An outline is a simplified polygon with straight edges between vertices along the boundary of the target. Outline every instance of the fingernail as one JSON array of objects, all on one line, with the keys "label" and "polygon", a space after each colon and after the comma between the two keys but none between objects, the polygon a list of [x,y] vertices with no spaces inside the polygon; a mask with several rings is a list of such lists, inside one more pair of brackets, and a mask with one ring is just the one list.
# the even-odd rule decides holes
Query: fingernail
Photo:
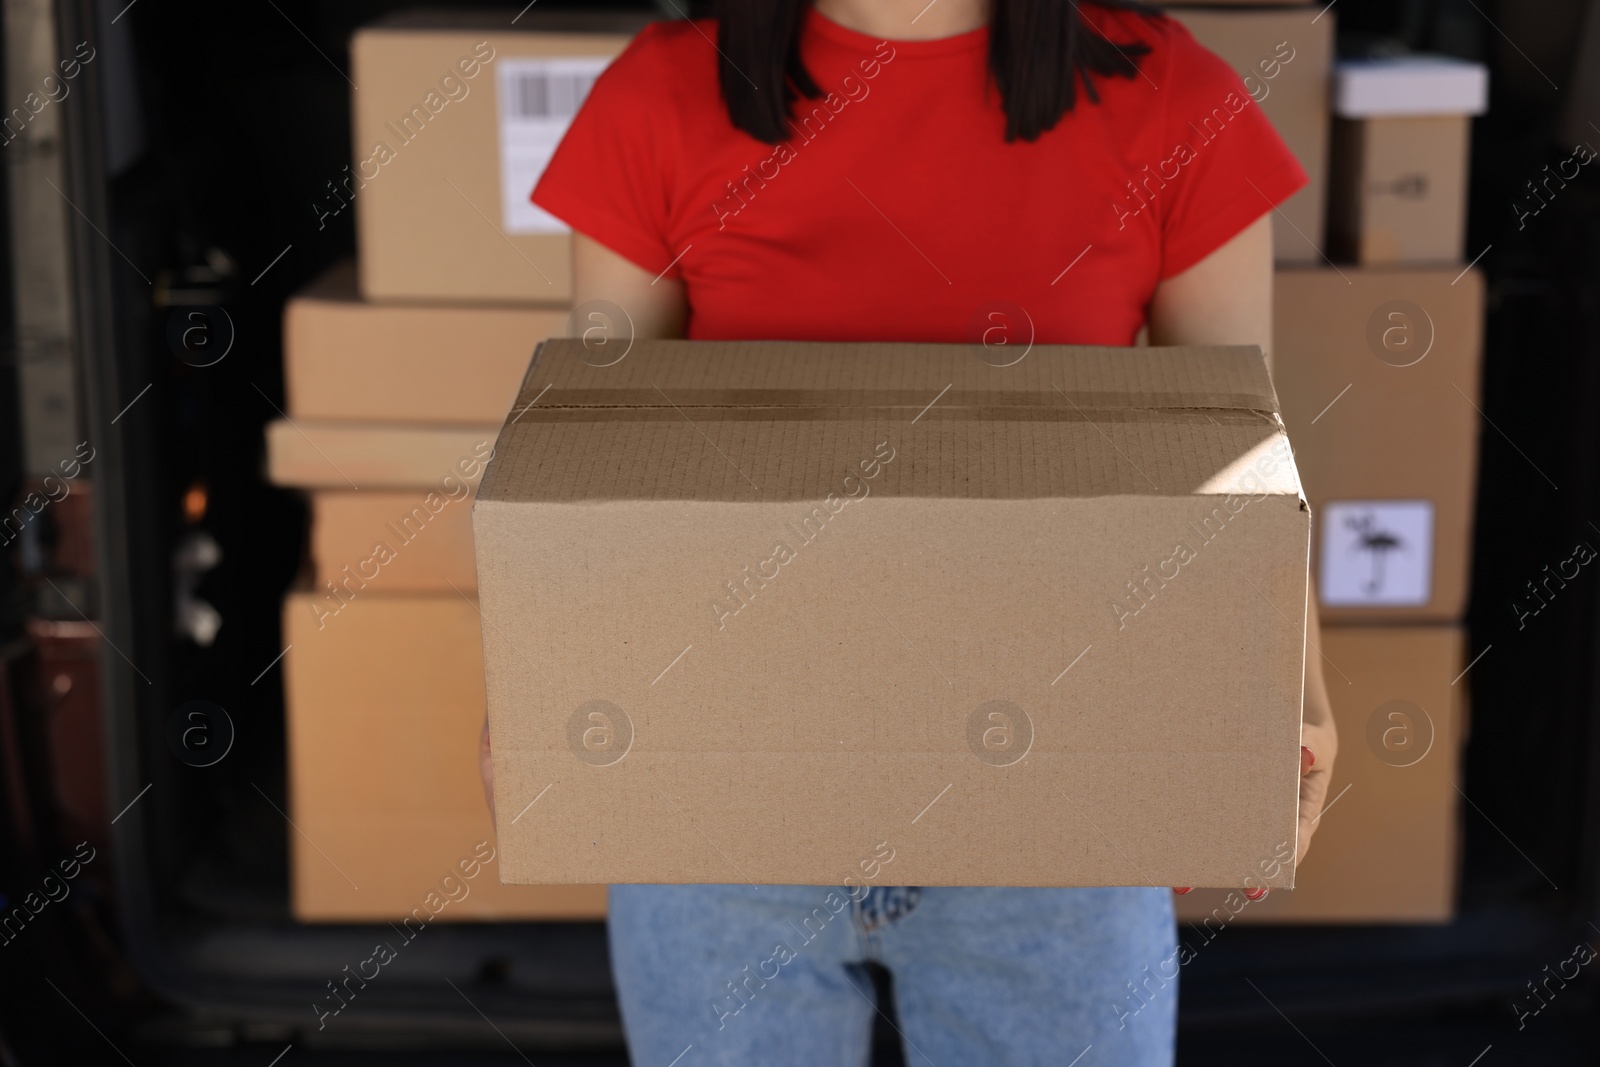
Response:
[{"label": "fingernail", "polygon": [[1309,748],[1301,745],[1303,771],[1308,770],[1315,765],[1315,756]]},{"label": "fingernail", "polygon": [[1258,901],[1265,898],[1270,890],[1266,888],[1260,888],[1258,889],[1247,889],[1243,892],[1246,898],[1252,901]]},{"label": "fingernail", "polygon": [[1174,887],[1173,892],[1179,895],[1184,895],[1190,893],[1193,887]]}]

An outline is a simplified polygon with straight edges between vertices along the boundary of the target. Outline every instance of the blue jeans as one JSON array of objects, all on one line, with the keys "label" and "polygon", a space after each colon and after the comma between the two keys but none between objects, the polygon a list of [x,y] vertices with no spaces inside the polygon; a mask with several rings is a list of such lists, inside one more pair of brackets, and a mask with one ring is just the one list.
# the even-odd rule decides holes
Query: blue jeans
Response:
[{"label": "blue jeans", "polygon": [[813,1067],[866,1065],[876,1000],[864,963],[877,961],[891,972],[906,1063],[952,1067],[974,1064],[1050,1064],[1056,1067],[1164,1067],[1173,1063],[1178,961],[1170,889],[1102,888],[1093,889],[874,887],[858,894],[838,887],[721,885],[703,886],[618,885],[609,892],[610,951],[631,1058],[636,1067],[700,1067],[712,1064]]}]

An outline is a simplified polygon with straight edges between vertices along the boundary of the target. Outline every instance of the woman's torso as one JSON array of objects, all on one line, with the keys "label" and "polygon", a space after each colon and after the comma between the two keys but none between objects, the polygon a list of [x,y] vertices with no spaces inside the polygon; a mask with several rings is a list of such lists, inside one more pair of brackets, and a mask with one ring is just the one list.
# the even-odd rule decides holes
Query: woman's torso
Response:
[{"label": "woman's torso", "polygon": [[[667,274],[682,277],[690,307],[689,336],[703,339],[778,338],[811,340],[988,341],[1124,345],[1133,343],[1159,279],[1242,228],[1294,184],[1288,153],[1264,156],[1249,141],[1273,134],[1234,76],[1173,22],[1088,7],[1093,19],[1113,41],[1144,40],[1153,47],[1133,78],[1096,78],[1097,104],[1084,98],[1037,142],[1004,141],[1004,116],[987,69],[987,30],[934,41],[877,41],[810,13],[802,37],[804,62],[826,98],[795,103],[796,134],[778,147],[762,144],[731,126],[717,86],[716,24],[658,23],[634,46],[624,76],[658,128],[656,171],[628,176],[635,196],[649,204],[664,256],[676,257]],[[1211,209],[1226,200],[1240,216],[1239,196],[1257,200],[1240,222]],[[1263,163],[1252,193],[1247,163]],[[1206,230],[1231,225],[1219,238]]]}]

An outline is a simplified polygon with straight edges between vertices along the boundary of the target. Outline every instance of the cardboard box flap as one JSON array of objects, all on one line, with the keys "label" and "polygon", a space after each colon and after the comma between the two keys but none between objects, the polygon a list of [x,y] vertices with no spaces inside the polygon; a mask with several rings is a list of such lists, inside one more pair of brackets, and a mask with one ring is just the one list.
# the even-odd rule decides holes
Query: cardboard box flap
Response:
[{"label": "cardboard box flap", "polygon": [[983,361],[995,355],[980,345],[859,343],[636,341],[614,363],[608,351],[592,350],[577,338],[547,340],[537,351],[513,411],[527,408],[536,398],[540,409],[567,407],[610,408],[903,408],[913,415],[936,401],[941,410],[1023,406],[1044,409],[1079,407],[1086,410],[1215,409],[1278,413],[1278,403],[1260,351],[1252,346],[1143,348],[1136,356],[1120,347],[1036,346],[1005,367]]},{"label": "cardboard box flap", "polygon": [[1260,352],[1253,348],[1136,349],[1040,347],[1009,368],[985,364],[966,345],[820,345],[761,342],[637,342],[623,359],[600,367],[579,341],[564,338],[541,346],[498,442],[478,500],[484,502],[727,501],[824,500],[866,491],[856,468],[898,448],[908,453],[894,477],[869,491],[902,498],[1008,499],[1250,494],[1301,498],[1294,464],[1261,461],[1284,438],[1276,401]]}]

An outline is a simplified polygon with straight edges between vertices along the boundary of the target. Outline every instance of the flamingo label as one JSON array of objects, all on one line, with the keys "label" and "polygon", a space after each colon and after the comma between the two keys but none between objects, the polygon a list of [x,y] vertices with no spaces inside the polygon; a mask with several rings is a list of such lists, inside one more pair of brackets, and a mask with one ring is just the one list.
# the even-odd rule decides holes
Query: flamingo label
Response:
[{"label": "flamingo label", "polygon": [[1335,606],[1421,606],[1430,600],[1434,515],[1433,502],[1426,500],[1329,501],[1321,510],[1319,597],[1324,604]]}]

